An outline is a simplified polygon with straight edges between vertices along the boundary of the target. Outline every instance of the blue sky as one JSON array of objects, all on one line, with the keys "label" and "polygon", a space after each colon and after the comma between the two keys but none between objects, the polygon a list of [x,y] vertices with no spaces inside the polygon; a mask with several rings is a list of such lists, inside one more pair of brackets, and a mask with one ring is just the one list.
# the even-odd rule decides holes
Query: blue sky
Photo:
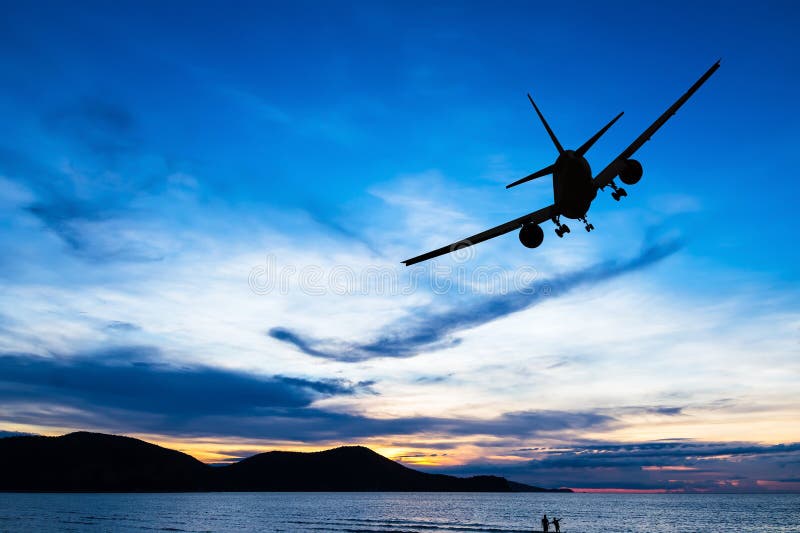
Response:
[{"label": "blue sky", "polygon": [[[792,2],[650,6],[628,2],[551,4],[373,3],[191,3],[29,3],[8,8],[0,24],[0,133],[0,244],[0,366],[0,430],[48,433],[84,428],[128,433],[175,445],[209,460],[225,460],[231,450],[302,449],[359,441],[423,467],[469,472],[488,469],[540,484],[682,489],[798,489],[799,472],[784,458],[796,453],[799,319],[795,200],[799,187],[793,173],[798,137],[798,7]],[[589,213],[597,232],[574,231],[561,241],[546,226],[544,246],[530,252],[511,234],[477,246],[466,261],[451,258],[406,270],[399,261],[534,210],[552,201],[549,178],[506,191],[504,185],[553,162],[555,151],[524,96],[531,91],[563,144],[576,148],[621,110],[626,114],[587,155],[597,173],[720,57],[722,68],[638,154],[645,176],[619,204],[603,193]],[[618,468],[610,478],[601,467],[575,470],[589,454],[612,451]],[[695,446],[740,450],[743,460],[726,462],[717,454],[704,461]],[[658,441],[675,445],[662,456],[645,454]],[[219,402],[199,401],[210,387]]]}]

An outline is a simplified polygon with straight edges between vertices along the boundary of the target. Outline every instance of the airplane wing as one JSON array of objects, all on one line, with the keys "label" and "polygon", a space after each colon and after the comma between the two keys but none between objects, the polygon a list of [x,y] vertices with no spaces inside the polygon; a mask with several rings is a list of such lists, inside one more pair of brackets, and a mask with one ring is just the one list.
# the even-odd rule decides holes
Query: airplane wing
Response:
[{"label": "airplane wing", "polygon": [[718,61],[699,79],[692,86],[628,147],[604,169],[593,179],[594,183],[597,188],[602,188],[608,185],[619,173],[619,164],[629,158],[651,138],[653,134],[671,118],[678,110],[707,80],[720,66],[720,61]]},{"label": "airplane wing", "polygon": [[539,224],[557,215],[558,213],[554,205],[551,205],[480,233],[435,250],[401,262],[408,266],[436,257],[443,255],[462,248],[468,247],[507,233],[520,228],[527,223],[534,223]]}]

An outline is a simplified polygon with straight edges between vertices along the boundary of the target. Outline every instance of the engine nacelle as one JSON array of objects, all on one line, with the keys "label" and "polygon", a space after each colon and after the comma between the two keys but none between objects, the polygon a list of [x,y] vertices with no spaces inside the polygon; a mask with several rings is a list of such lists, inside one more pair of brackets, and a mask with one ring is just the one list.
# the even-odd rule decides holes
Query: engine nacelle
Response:
[{"label": "engine nacelle", "polygon": [[622,182],[628,185],[633,185],[639,182],[643,174],[643,168],[640,162],[634,159],[627,159],[620,165],[619,176]]},{"label": "engine nacelle", "polygon": [[544,237],[544,233],[541,227],[537,224],[524,224],[520,230],[519,237],[520,242],[527,248],[537,248],[543,241]]}]

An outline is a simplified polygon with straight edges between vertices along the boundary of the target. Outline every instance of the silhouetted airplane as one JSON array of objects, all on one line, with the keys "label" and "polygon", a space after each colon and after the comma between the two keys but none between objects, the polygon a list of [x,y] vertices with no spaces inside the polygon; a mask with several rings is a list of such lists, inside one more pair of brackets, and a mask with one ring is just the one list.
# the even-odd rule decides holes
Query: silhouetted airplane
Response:
[{"label": "silhouetted airplane", "polygon": [[543,242],[544,234],[540,224],[550,219],[556,226],[555,233],[560,237],[570,232],[569,226],[560,222],[561,216],[582,221],[587,232],[595,228],[588,222],[586,215],[599,189],[604,190],[608,185],[612,190],[612,197],[618,201],[627,194],[624,188],[618,187],[614,181],[617,175],[625,185],[635,185],[643,175],[642,165],[631,157],[700,87],[721,66],[718,60],[713,66],[628,147],[593,179],[590,166],[584,156],[592,146],[624,113],[618,115],[576,150],[564,150],[559,141],[530,95],[528,97],[543,125],[559,153],[555,163],[510,184],[508,188],[551,174],[553,178],[554,204],[449,245],[404,261],[407,266],[485,241],[518,229],[520,242],[528,248],[536,248]]}]

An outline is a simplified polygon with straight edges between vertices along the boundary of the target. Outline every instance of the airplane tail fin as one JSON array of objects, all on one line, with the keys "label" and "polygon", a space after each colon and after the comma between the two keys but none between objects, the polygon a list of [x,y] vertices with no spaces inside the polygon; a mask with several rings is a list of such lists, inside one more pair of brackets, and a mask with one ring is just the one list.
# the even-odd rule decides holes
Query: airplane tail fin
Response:
[{"label": "airplane tail fin", "polygon": [[530,94],[527,94],[528,97],[537,114],[555,146],[561,155],[564,151],[564,150],[554,133],[532,98]]},{"label": "airplane tail fin", "polygon": [[[621,112],[593,136],[582,145],[576,152],[578,155],[583,156],[593,145],[625,112]],[[563,148],[533,99],[530,94],[527,95],[537,114],[549,135],[560,155],[564,152]],[[507,189],[532,180],[541,177],[552,174],[554,170],[554,165],[550,165],[506,186]]]},{"label": "airplane tail fin", "polygon": [[552,174],[554,167],[555,166],[551,165],[514,182],[506,186],[507,189],[515,186],[532,180],[541,177]]},{"label": "airplane tail fin", "polygon": [[580,147],[576,151],[577,155],[583,156],[604,133],[625,113],[623,111],[619,114],[587,141]]}]

